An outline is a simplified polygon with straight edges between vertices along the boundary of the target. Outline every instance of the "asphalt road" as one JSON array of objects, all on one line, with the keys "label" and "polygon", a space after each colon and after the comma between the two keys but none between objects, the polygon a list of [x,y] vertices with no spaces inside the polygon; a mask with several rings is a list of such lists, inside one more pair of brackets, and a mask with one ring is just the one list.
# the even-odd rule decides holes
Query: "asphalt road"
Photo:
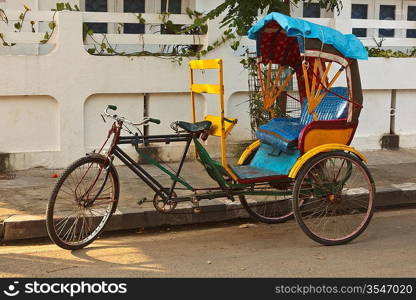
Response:
[{"label": "asphalt road", "polygon": [[358,239],[347,245],[332,247],[321,246],[309,239],[293,221],[278,225],[235,223],[221,223],[196,226],[165,228],[147,232],[126,232],[104,236],[85,249],[71,252],[61,249],[47,241],[8,244],[0,246],[0,277],[182,277],[369,277],[416,277],[416,209],[403,209],[401,210],[378,212],[367,230]]}]

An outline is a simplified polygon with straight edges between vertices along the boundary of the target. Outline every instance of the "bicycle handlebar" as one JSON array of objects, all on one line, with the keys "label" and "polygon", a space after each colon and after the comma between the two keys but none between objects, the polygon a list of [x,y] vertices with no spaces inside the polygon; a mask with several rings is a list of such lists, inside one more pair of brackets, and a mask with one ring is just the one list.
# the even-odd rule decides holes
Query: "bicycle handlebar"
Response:
[{"label": "bicycle handlebar", "polygon": [[141,122],[137,123],[134,122],[129,120],[124,117],[120,117],[115,114],[111,114],[107,111],[110,110],[117,110],[117,106],[113,105],[107,105],[107,106],[104,112],[105,116],[112,119],[135,126],[138,126],[146,124],[150,122],[157,124],[160,124],[161,122],[159,119],[147,117],[142,120]]},{"label": "bicycle handlebar", "polygon": [[160,124],[161,123],[160,119],[150,118],[148,118],[148,122],[151,122],[156,124]]}]

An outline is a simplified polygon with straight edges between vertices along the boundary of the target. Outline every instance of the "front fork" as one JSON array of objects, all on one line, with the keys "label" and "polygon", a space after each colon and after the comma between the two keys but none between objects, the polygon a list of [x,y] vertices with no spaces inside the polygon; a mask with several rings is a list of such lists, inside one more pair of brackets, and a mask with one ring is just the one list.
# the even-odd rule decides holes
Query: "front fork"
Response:
[{"label": "front fork", "polygon": [[[84,207],[88,207],[92,206],[104,189],[105,186],[109,177],[110,170],[113,165],[114,156],[113,155],[110,155],[106,156],[106,160],[108,160],[108,163],[106,163],[102,166],[100,168],[92,184],[84,194],[80,197],[80,201],[84,201],[83,205]],[[95,195],[92,199],[89,199],[90,194],[93,189],[97,183],[99,179],[102,174],[102,172],[105,172],[104,179]],[[88,157],[92,154],[87,154]]]},{"label": "front fork", "polygon": [[[103,190],[107,182],[109,175],[110,170],[113,166],[114,155],[112,153],[119,139],[122,126],[122,123],[118,122],[114,122],[111,128],[108,133],[106,140],[98,151],[98,152],[92,151],[94,152],[86,156],[93,155],[97,155],[101,156],[105,158],[105,162],[103,166],[101,166],[92,184],[84,194],[80,197],[80,201],[84,201],[83,206],[88,207],[92,206],[99,196]],[[105,177],[101,185],[96,194],[92,199],[88,199],[90,193],[96,184],[103,171],[105,172]],[[102,155],[103,150],[105,146],[108,142],[112,134],[114,135],[108,152],[106,155]],[[90,171],[88,168],[86,172]],[[85,200],[84,198],[88,198]]]}]

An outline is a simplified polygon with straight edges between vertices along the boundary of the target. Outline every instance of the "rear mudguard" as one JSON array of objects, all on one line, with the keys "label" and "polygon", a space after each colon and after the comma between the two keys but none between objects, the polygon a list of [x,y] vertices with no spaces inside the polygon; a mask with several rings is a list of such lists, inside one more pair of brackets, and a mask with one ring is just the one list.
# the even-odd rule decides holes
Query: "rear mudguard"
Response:
[{"label": "rear mudguard", "polygon": [[363,161],[367,163],[367,160],[365,156],[357,150],[354,148],[346,145],[340,144],[325,144],[316,147],[312,149],[305,153],[300,157],[292,168],[288,176],[289,177],[291,178],[295,178],[302,167],[308,160],[318,154],[323,152],[338,151],[344,151],[349,152],[353,154]]},{"label": "rear mudguard", "polygon": [[260,140],[256,140],[247,147],[241,155],[238,161],[238,165],[243,165],[248,157],[250,157],[250,155],[258,149],[261,143]]}]

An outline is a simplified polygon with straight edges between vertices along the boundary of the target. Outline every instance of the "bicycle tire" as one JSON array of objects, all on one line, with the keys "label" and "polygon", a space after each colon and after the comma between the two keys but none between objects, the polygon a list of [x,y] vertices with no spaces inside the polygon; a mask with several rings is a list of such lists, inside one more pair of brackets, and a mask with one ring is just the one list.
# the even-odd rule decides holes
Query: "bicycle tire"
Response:
[{"label": "bicycle tire", "polygon": [[[96,154],[92,154],[81,158],[71,164],[64,172],[56,184],[51,194],[46,211],[46,224],[48,234],[50,238],[55,244],[64,249],[71,250],[81,249],[93,242],[101,234],[117,207],[119,196],[119,179],[117,171],[113,165],[108,166],[108,160],[104,156]],[[69,211],[77,210],[78,215],[72,214],[61,217],[57,216],[57,205],[69,206]],[[94,175],[91,169],[95,164],[103,171],[95,175],[95,181],[90,185],[83,183],[86,179],[89,172]],[[61,234],[65,227],[71,224],[73,218],[74,220],[73,224],[74,232],[64,236]],[[99,221],[100,216],[96,213],[103,211],[102,205],[106,206],[107,202],[101,202],[108,193],[109,196],[108,205],[105,209],[105,213]],[[77,170],[81,172],[81,167],[89,165],[84,175],[80,178],[77,174]],[[91,199],[83,200],[78,199],[77,193],[84,191],[81,198],[88,197],[92,194]],[[90,225],[99,222],[96,228],[89,233]],[[69,237],[81,236],[82,240],[74,241]],[[79,214],[83,214],[82,221],[82,225],[78,225]],[[72,190],[69,185],[71,180],[76,186],[75,190]],[[98,188],[96,196],[92,193],[94,188]],[[60,232],[57,232],[56,223],[59,222]],[[77,234],[77,227],[81,226],[80,230]],[[99,177],[105,172],[104,178]],[[88,206],[82,207],[81,202]],[[111,186],[104,188],[110,182]],[[104,197],[100,200],[99,196]],[[89,200],[90,204],[86,204]],[[107,194],[103,193],[104,190]]]},{"label": "bicycle tire", "polygon": [[[354,155],[344,152],[334,151],[319,154],[307,161],[300,171],[296,179],[293,192],[294,206],[294,214],[297,221],[303,232],[315,242],[328,246],[345,244],[357,238],[368,226],[373,216],[375,203],[375,186],[374,181],[366,165]],[[300,199],[300,192],[304,181],[313,169],[324,162],[329,159],[338,159],[348,161],[344,179],[332,184],[341,183],[339,195],[335,192],[327,190],[325,196],[322,195],[322,188],[319,195],[315,199],[316,205],[306,199]],[[347,231],[348,226],[347,223],[357,223],[352,221],[352,217],[348,219],[349,216],[358,215],[361,209],[363,217],[359,222],[353,229],[338,237],[332,236],[328,233],[320,233],[312,227],[322,224],[315,219],[319,218],[326,218],[326,223],[322,223],[324,228],[329,221],[332,225],[333,235],[335,235],[336,228],[336,224],[340,218],[334,219],[339,216],[344,222],[342,231]],[[345,186],[352,176],[352,169],[354,166],[360,171],[363,178],[356,179],[354,184],[351,184],[351,191],[361,189],[361,194],[357,194],[349,193]],[[368,190],[368,200],[366,206],[362,199],[366,198],[366,193],[363,193],[365,183]],[[307,205],[315,206],[315,211],[308,211]],[[340,205],[342,202],[347,204],[348,200],[353,206]],[[336,200],[332,200],[331,194],[340,199]],[[307,221],[308,217],[315,220],[311,222]],[[343,165],[338,169],[338,176]],[[305,189],[303,189],[303,194],[307,196]],[[361,198],[360,200],[354,199],[354,197]],[[309,192],[312,194],[317,192]],[[323,210],[322,214],[319,210]],[[349,210],[351,214],[347,214]],[[332,211],[333,215],[329,215]],[[300,201],[303,204],[299,205]],[[309,176],[312,177],[317,174]]]}]

